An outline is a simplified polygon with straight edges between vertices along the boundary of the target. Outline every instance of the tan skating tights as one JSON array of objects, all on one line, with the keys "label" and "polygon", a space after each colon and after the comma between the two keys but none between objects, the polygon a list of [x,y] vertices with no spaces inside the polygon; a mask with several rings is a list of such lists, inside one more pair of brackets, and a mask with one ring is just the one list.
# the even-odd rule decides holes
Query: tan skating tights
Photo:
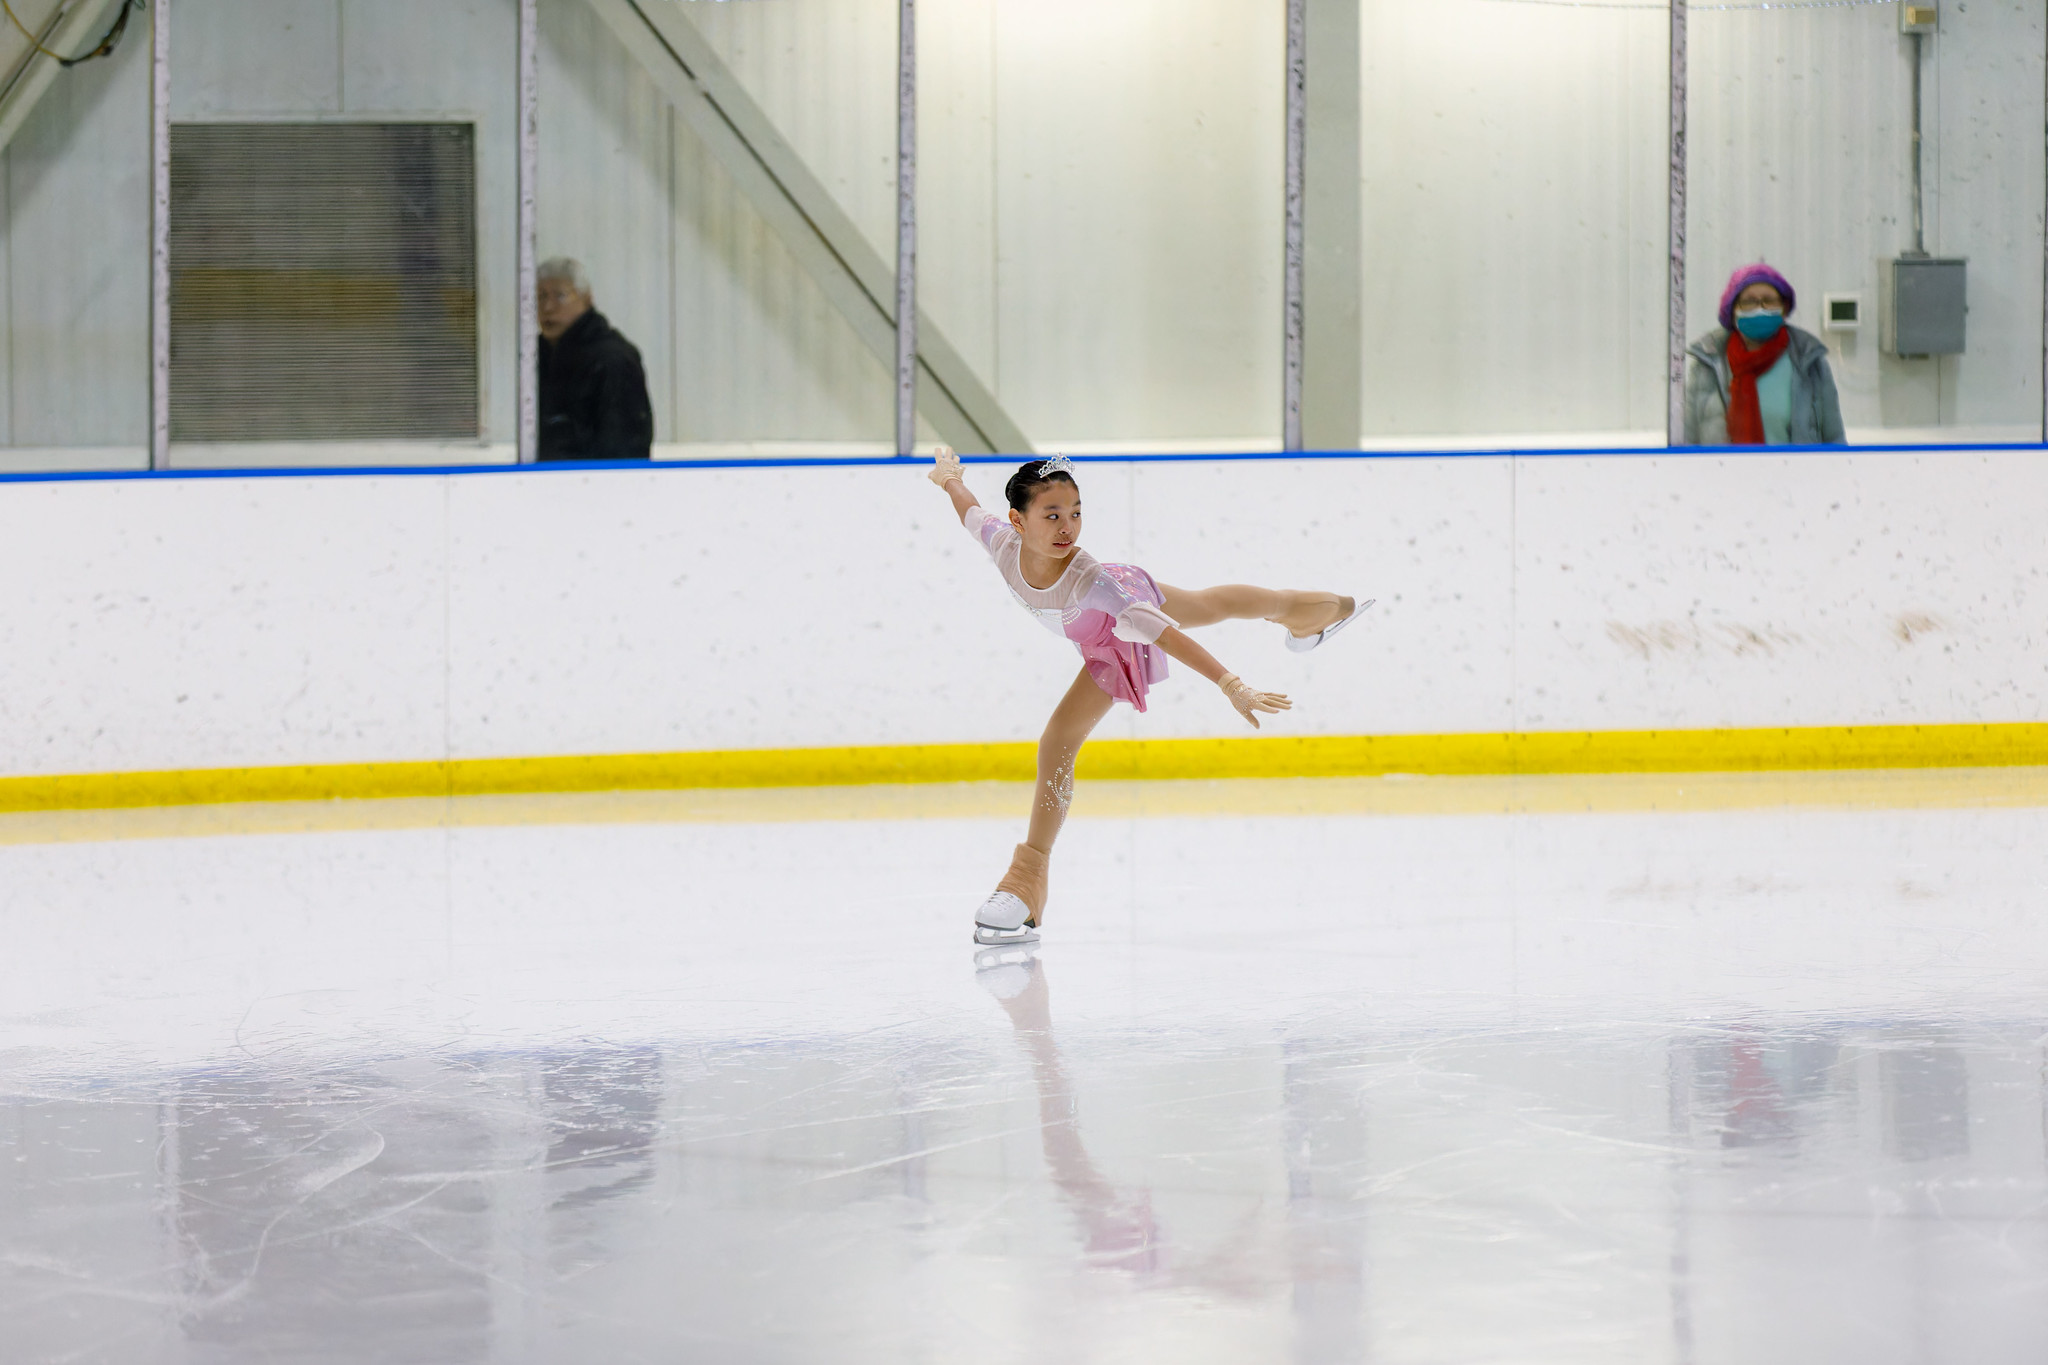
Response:
[{"label": "tan skating tights", "polygon": [[1083,668],[1055,710],[1039,741],[1036,785],[1026,844],[1040,853],[1049,855],[1064,823],[1073,796],[1075,763],[1081,748],[1098,723],[1108,714],[1114,703]]}]

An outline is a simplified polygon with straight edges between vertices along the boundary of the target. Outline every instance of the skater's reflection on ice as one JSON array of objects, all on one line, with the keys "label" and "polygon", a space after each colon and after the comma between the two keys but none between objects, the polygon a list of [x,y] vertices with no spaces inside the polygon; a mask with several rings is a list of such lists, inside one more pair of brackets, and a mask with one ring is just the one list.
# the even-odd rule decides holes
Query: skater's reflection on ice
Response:
[{"label": "skater's reflection on ice", "polygon": [[1038,1094],[1042,1148],[1053,1182],[1079,1221],[1086,1264],[1126,1272],[1145,1288],[1196,1289],[1237,1299],[1258,1298],[1268,1287],[1258,1267],[1260,1208],[1254,1205],[1216,1253],[1182,1263],[1170,1255],[1170,1244],[1155,1215],[1151,1189],[1116,1185],[1097,1165],[1084,1143],[1077,1089],[1066,1067],[1052,1025],[1048,973],[1034,946],[987,949],[977,956],[977,977],[984,989],[1002,1005],[1028,1058]]}]

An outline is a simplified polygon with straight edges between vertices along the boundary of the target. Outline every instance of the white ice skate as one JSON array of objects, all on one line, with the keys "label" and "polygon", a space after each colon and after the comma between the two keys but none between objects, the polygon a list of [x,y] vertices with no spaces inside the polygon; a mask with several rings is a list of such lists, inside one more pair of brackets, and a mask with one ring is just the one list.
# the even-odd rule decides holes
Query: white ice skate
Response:
[{"label": "white ice skate", "polygon": [[1373,605],[1376,599],[1367,599],[1358,603],[1351,614],[1312,636],[1297,637],[1289,633],[1286,638],[1286,646],[1291,652],[1305,653],[1313,650],[1354,621]]},{"label": "white ice skate", "polygon": [[999,890],[991,895],[977,912],[973,941],[985,947],[1005,946],[1038,942],[1040,936],[1036,928],[1027,923],[1032,911],[1021,898],[1012,893]]}]

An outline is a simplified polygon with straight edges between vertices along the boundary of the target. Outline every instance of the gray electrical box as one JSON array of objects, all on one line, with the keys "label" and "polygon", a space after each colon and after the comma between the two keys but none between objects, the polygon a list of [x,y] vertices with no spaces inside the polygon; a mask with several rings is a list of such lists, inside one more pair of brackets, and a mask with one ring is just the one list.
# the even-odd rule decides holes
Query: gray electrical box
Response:
[{"label": "gray electrical box", "polygon": [[1966,260],[1956,258],[1902,257],[1886,262],[1882,350],[1904,358],[1962,354],[1965,349],[1966,319]]}]

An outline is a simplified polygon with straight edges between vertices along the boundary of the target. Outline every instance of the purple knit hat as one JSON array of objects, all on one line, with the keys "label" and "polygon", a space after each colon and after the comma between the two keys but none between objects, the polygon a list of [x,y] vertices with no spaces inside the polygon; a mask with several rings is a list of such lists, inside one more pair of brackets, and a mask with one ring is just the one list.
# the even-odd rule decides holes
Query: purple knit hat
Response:
[{"label": "purple knit hat", "polygon": [[1796,295],[1789,281],[1775,269],[1764,263],[1759,262],[1740,267],[1731,275],[1720,302],[1718,317],[1723,329],[1734,330],[1734,305],[1739,294],[1750,285],[1758,282],[1771,284],[1783,298],[1785,314],[1789,317],[1795,307]]}]

